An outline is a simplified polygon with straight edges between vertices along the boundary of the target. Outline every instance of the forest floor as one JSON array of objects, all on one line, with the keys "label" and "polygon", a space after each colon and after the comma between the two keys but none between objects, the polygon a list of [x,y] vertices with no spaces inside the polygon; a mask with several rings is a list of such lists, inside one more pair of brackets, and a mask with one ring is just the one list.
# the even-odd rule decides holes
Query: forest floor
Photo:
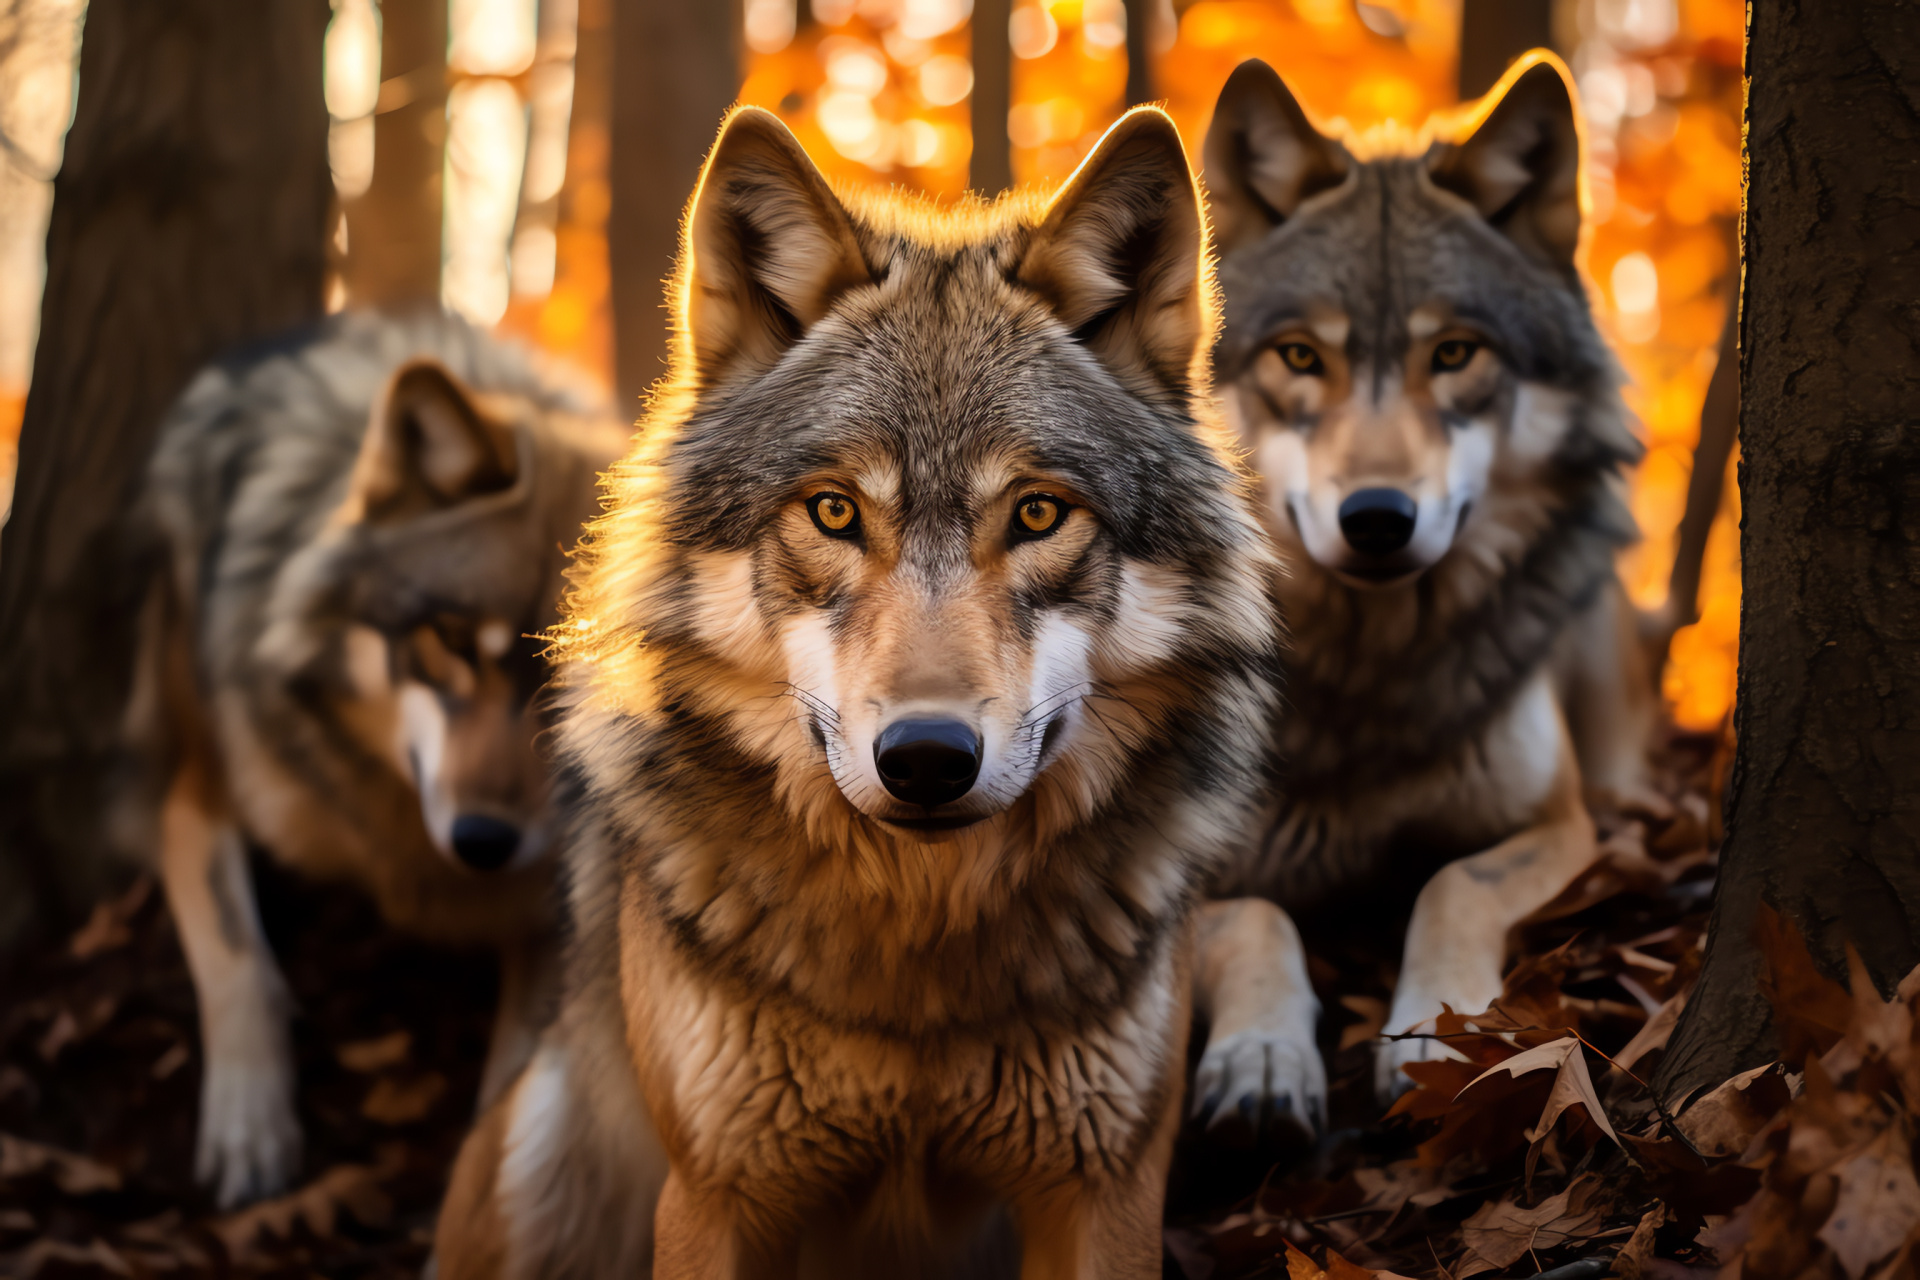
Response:
[{"label": "forest floor", "polygon": [[[1375,904],[1306,921],[1331,1086],[1332,1131],[1313,1145],[1280,1136],[1242,1147],[1183,1136],[1169,1200],[1166,1276],[1191,1280],[1384,1280],[1388,1274],[1462,1280],[1477,1276],[1686,1280],[1726,1265],[1746,1280],[1913,1280],[1920,1216],[1912,1146],[1920,1109],[1920,1053],[1908,989],[1892,1004],[1852,996],[1814,971],[1797,939],[1778,929],[1767,950],[1777,1010],[1800,1071],[1768,1067],[1728,1082],[1676,1124],[1659,1115],[1644,1084],[1697,971],[1711,885],[1722,744],[1712,736],[1669,735],[1659,781],[1672,813],[1601,814],[1602,857],[1541,922],[1527,926],[1501,1002],[1438,1028],[1467,1060],[1417,1067],[1419,1085],[1384,1117],[1371,1095],[1371,1052],[1391,988],[1398,927]],[[300,886],[260,867],[262,910],[300,1009],[294,1028],[307,1147],[303,1185],[285,1198],[220,1214],[191,1178],[200,1063],[192,987],[158,891],[142,880],[72,937],[23,957],[0,980],[0,1276],[397,1276],[418,1274],[429,1253],[435,1210],[473,1105],[495,983],[486,957],[444,954],[392,935],[353,893]]]}]

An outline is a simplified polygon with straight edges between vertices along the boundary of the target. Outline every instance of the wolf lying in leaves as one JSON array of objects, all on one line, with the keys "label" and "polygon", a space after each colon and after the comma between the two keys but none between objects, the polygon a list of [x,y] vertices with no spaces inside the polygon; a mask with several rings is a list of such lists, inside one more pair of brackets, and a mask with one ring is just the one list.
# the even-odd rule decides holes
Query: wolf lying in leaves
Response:
[{"label": "wolf lying in leaves", "polygon": [[[1227,308],[1216,367],[1226,412],[1261,473],[1268,523],[1290,568],[1279,593],[1288,628],[1280,794],[1256,856],[1234,864],[1226,886],[1309,908],[1337,891],[1427,877],[1414,909],[1387,1032],[1425,1027],[1440,1010],[1480,1011],[1498,997],[1509,931],[1573,881],[1595,854],[1585,791],[1664,808],[1643,781],[1654,699],[1613,555],[1634,536],[1620,471],[1641,454],[1617,392],[1621,374],[1596,329],[1575,263],[1581,225],[1579,128],[1564,68],[1541,54],[1516,65],[1459,139],[1363,158],[1314,128],[1279,78],[1262,62],[1243,63],[1224,87],[1205,149]],[[1202,1100],[1258,1106],[1263,1095],[1314,1099],[1324,1087],[1313,1036],[1271,1030],[1203,1068]],[[1378,1056],[1376,1087],[1386,1098],[1409,1086],[1401,1064],[1445,1052],[1434,1039],[1388,1040]],[[1305,1025],[1305,1008],[1272,1012],[1273,1027]]]},{"label": "wolf lying in leaves", "polygon": [[1291,979],[1310,1002],[1289,925],[1265,902],[1200,905],[1216,861],[1246,846],[1269,788],[1266,741],[1279,709],[1273,559],[1246,482],[1209,417],[1210,276],[1199,196],[1172,122],[1151,108],[1124,116],[1057,195],[947,211],[886,196],[836,196],[775,116],[741,108],[722,129],[685,224],[676,380],[610,485],[611,511],[591,528],[560,643],[561,746],[575,825],[568,846],[574,938],[563,1009],[521,1079],[478,1125],[459,1161],[436,1239],[440,1277],[634,1275],[647,1262],[658,1276],[1159,1276],[1161,1207],[1196,999],[1226,1037]]}]

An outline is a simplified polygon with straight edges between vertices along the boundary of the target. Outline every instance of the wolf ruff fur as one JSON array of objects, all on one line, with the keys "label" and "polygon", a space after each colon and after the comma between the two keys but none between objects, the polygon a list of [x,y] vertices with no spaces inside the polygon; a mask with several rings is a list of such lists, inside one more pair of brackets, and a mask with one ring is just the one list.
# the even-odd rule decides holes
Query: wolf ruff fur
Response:
[{"label": "wolf ruff fur", "polygon": [[215,365],[198,376],[163,426],[143,505],[159,565],[143,626],[141,672],[128,722],[139,770],[124,811],[129,843],[153,850],[199,997],[205,1058],[197,1167],[227,1205],[277,1190],[299,1169],[286,989],[259,926],[245,847],[252,842],[300,873],[364,887],[390,922],[433,940],[503,949],[503,996],[485,1087],[498,1088],[524,1058],[537,1027],[530,1006],[550,919],[546,768],[533,750],[546,667],[534,638],[557,616],[565,552],[595,508],[595,475],[623,449],[625,434],[585,399],[541,380],[518,355],[453,320],[346,314],[276,345]]},{"label": "wolf ruff fur", "polygon": [[[1260,61],[1243,63],[1224,87],[1204,150],[1226,308],[1216,369],[1225,411],[1261,475],[1268,524],[1289,567],[1279,594],[1289,633],[1281,788],[1262,843],[1222,883],[1302,907],[1388,876],[1431,875],[1414,908],[1387,1031],[1409,1031],[1442,1009],[1482,1010],[1498,997],[1508,932],[1565,887],[1593,855],[1593,829],[1581,791],[1658,807],[1644,781],[1653,692],[1613,557],[1636,533],[1623,499],[1622,469],[1641,455],[1619,396],[1620,372],[1595,327],[1578,270],[1580,130],[1564,70],[1546,54],[1520,61],[1459,129],[1423,148],[1390,138],[1361,154],[1316,130],[1278,76]],[[1408,1086],[1401,1064],[1445,1051],[1420,1039],[1384,1042],[1375,1083],[1386,1097]],[[1237,1097],[1258,1080],[1224,1063],[1229,1080],[1207,1086]],[[1292,1055],[1312,1050],[1298,1041],[1268,1048]]]},{"label": "wolf ruff fur", "polygon": [[[688,213],[677,293],[677,363],[633,454],[610,474],[610,511],[590,529],[561,637],[562,752],[576,825],[566,852],[573,930],[562,1009],[525,1074],[477,1126],[458,1163],[436,1240],[440,1277],[630,1275],[651,1257],[655,1276],[890,1275],[1158,1276],[1160,1209],[1196,998],[1221,1036],[1275,1006],[1312,1002],[1287,921],[1266,902],[1200,905],[1217,863],[1249,841],[1270,781],[1266,744],[1278,703],[1272,557],[1246,479],[1212,422],[1205,368],[1215,305],[1198,195],[1172,122],[1150,108],[1123,117],[1058,194],[943,211],[894,196],[832,192],[776,117],[743,107],[724,124]],[[898,726],[928,724],[975,753],[925,791],[886,744]],[[1196,941],[1265,966],[1262,983],[1192,982],[1219,971]]]}]

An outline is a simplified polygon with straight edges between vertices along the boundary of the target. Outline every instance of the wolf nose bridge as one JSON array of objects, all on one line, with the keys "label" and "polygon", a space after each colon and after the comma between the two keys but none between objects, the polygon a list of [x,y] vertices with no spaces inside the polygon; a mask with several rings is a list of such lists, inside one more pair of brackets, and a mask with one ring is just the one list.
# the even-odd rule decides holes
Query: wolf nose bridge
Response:
[{"label": "wolf nose bridge", "polygon": [[1382,555],[1401,550],[1411,541],[1416,525],[1417,505],[1413,498],[1397,488],[1376,487],[1358,490],[1348,495],[1341,503],[1338,514],[1341,530],[1348,544],[1363,554]]},{"label": "wolf nose bridge", "polygon": [[981,741],[968,725],[949,719],[906,719],[895,722],[882,731],[875,743],[875,764],[884,785],[893,796],[908,803],[931,807],[961,798],[973,787],[981,765]]}]

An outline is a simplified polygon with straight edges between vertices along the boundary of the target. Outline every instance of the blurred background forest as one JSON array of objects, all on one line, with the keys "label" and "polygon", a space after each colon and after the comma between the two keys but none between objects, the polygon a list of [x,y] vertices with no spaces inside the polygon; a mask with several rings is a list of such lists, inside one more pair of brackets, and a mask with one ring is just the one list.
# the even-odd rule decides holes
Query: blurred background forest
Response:
[{"label": "blurred background forest", "polygon": [[[1490,86],[1512,56],[1533,43],[1551,43],[1575,69],[1588,124],[1589,272],[1596,309],[1623,359],[1649,451],[1632,484],[1644,540],[1624,567],[1635,600],[1656,614],[1695,584],[1669,581],[1736,268],[1743,6],[1739,0],[872,0],[722,0],[644,5],[616,40],[615,0],[335,0],[323,47],[328,146],[335,196],[326,290],[327,307],[438,305],[533,344],[597,380],[634,413],[665,357],[660,282],[670,267],[675,219],[720,111],[734,99],[775,109],[836,179],[909,188],[939,199],[1064,178],[1113,118],[1135,101],[1164,101],[1196,156],[1217,90],[1238,61],[1260,56],[1277,68],[1323,125],[1412,132]],[[86,6],[79,0],[5,0],[0,13],[0,511],[4,511],[38,326],[51,195],[73,106]],[[1693,541],[1705,540],[1697,622],[1679,598],[1664,688],[1680,726],[1708,730],[1723,721],[1733,698],[1739,594],[1736,491],[1713,474],[1696,483]],[[1004,137],[982,126],[1004,102]]]},{"label": "blurred background forest", "polygon": [[[134,606],[97,568],[163,406],[210,355],[325,310],[442,308],[523,342],[599,385],[625,418],[666,368],[664,281],[683,206],[725,106],[739,100],[776,110],[835,180],[919,191],[937,202],[1064,178],[1115,117],[1137,102],[1164,102],[1196,157],[1218,89],[1251,56],[1274,65],[1323,127],[1364,141],[1444,128],[1537,44],[1559,51],[1572,69],[1585,113],[1589,236],[1583,261],[1649,452],[1629,482],[1643,538],[1621,569],[1658,648],[1672,723],[1659,752],[1659,785],[1673,812],[1601,814],[1600,858],[1568,891],[1565,918],[1528,926],[1501,1005],[1506,1037],[1476,1034],[1474,1072],[1509,1061],[1513,1082],[1461,1101],[1460,1081],[1437,1074],[1381,1125],[1368,1083],[1391,965],[1360,942],[1315,958],[1336,1131],[1285,1174],[1206,1149],[1179,1172],[1168,1234],[1169,1275],[1300,1279],[1551,1270],[1560,1280],[1705,1274],[1703,1216],[1818,1230],[1827,1253],[1758,1236],[1749,1279],[1908,1277],[1920,1253],[1920,986],[1848,992],[1838,920],[1895,979],[1913,966],[1911,926],[1887,923],[1902,909],[1881,865],[1910,865],[1908,769],[1881,766],[1911,739],[1889,692],[1910,649],[1886,552],[1889,494],[1920,468],[1830,453],[1874,481],[1781,499],[1822,450],[1852,438],[1861,387],[1906,410],[1909,359],[1848,331],[1860,296],[1888,301],[1858,332],[1895,335],[1910,309],[1903,210],[1920,204],[1833,202],[1853,188],[1808,164],[1819,207],[1757,255],[1748,223],[1749,435],[1755,441],[1748,661],[1776,696],[1746,698],[1739,751],[1752,754],[1745,861],[1716,859],[1727,783],[1741,594],[1739,495],[1732,483],[1737,384],[1726,320],[1740,277],[1744,0],[0,0],[0,514],[12,495],[22,417],[30,417],[15,520],[0,529],[0,950],[36,928],[38,949],[0,974],[0,1273],[413,1275],[424,1259],[447,1165],[469,1118],[493,999],[493,969],[384,932],[366,901],[295,891],[262,867],[261,905],[293,989],[309,1179],[296,1192],[225,1216],[192,1191],[193,991],[152,879],[95,876],[81,858],[100,843],[88,809],[121,694],[102,676]],[[1785,57],[1755,82],[1751,220],[1803,211],[1781,194],[1801,155],[1856,167],[1864,148],[1894,147],[1872,75]],[[1684,1061],[1694,1087],[1756,1045],[1808,1070],[1810,1053],[1839,1089],[1806,1091],[1772,1065],[1742,1072],[1701,1102],[1712,1143],[1659,1116],[1642,1078],[1684,1008],[1699,1013]],[[1818,889],[1783,902],[1816,945],[1811,958],[1789,928],[1751,945],[1717,924],[1721,990],[1699,976],[1713,878],[1751,915],[1763,880],[1787,864]],[[1587,1119],[1534,1125],[1563,1078],[1588,1080]],[[1901,1215],[1834,1212],[1896,1171]],[[1844,806],[1804,780],[1851,769]],[[1807,20],[1853,51],[1853,28],[1834,15]],[[1803,136],[1778,125],[1783,112],[1825,123]],[[1861,103],[1882,111],[1848,146]],[[1855,43],[1900,65],[1892,39]]]}]

